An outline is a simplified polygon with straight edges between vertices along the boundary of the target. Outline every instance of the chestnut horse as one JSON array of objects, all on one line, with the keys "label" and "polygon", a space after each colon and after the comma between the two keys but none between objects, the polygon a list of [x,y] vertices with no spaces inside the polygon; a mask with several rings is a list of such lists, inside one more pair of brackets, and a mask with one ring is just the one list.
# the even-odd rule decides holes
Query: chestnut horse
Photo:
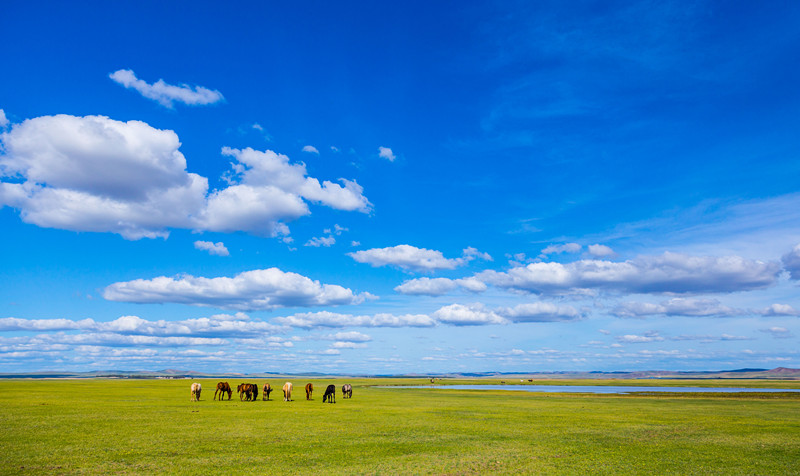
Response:
[{"label": "chestnut horse", "polygon": [[269,395],[273,389],[271,387],[269,383],[265,383],[263,387],[263,391],[262,400],[264,401],[268,401],[269,399]]},{"label": "chestnut horse", "polygon": [[222,401],[226,392],[227,392],[228,396],[228,400],[231,400],[232,390],[228,382],[219,382],[216,387],[215,395],[213,396],[215,401],[219,393],[219,400]]},{"label": "chestnut horse", "polygon": [[312,383],[308,383],[305,387],[306,397],[307,400],[311,400],[312,398],[313,391],[313,387]]}]

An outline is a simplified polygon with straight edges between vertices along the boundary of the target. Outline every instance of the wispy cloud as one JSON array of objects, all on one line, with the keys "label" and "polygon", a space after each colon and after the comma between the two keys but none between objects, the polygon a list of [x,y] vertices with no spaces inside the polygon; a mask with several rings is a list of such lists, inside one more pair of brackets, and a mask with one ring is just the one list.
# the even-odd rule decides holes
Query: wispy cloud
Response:
[{"label": "wispy cloud", "polygon": [[207,105],[222,101],[224,98],[220,92],[200,86],[191,86],[184,84],[177,86],[168,84],[161,79],[151,85],[138,78],[132,70],[121,69],[110,74],[110,78],[124,87],[135,90],[145,97],[156,101],[165,107],[172,108],[176,102],[188,105]]}]

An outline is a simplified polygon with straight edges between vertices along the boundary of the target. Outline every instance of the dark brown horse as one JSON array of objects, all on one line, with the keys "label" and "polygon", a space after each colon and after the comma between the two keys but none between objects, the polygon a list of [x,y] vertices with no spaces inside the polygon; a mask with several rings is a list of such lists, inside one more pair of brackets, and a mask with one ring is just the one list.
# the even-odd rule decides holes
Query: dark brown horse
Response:
[{"label": "dark brown horse", "polygon": [[272,390],[272,389],[269,383],[265,383],[263,387],[263,394],[262,399],[263,401],[267,401],[269,400],[269,396]]},{"label": "dark brown horse", "polygon": [[335,392],[336,388],[335,385],[331,384],[329,385],[328,385],[323,396],[323,403],[327,402],[326,401],[326,400],[330,403],[335,403]]},{"label": "dark brown horse", "polygon": [[311,400],[312,398],[313,391],[313,387],[312,383],[308,383],[305,387],[306,396],[307,400]]},{"label": "dark brown horse", "polygon": [[231,400],[232,390],[228,382],[219,382],[217,385],[214,397],[215,401],[219,393],[219,400],[222,401],[226,392],[227,392],[228,396],[228,400]]},{"label": "dark brown horse", "polygon": [[352,398],[352,387],[350,384],[347,384],[343,385],[342,390],[343,398]]},{"label": "dark brown horse", "polygon": [[240,395],[240,401],[255,401],[257,397],[258,393],[258,385],[248,383],[244,383],[237,386],[237,391]]}]

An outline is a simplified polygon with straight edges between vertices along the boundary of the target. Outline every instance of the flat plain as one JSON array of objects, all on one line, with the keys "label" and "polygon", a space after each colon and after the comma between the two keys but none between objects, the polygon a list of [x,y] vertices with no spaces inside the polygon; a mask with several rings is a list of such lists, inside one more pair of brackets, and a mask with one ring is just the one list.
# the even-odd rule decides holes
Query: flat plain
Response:
[{"label": "flat plain", "polygon": [[[284,402],[279,388],[268,401],[242,402],[234,391],[231,401],[212,401],[217,379],[183,380],[92,379],[0,379],[0,418],[5,429],[0,434],[0,474],[248,474],[345,472],[359,474],[800,474],[800,393],[692,394],[679,393],[616,395],[537,393],[504,391],[426,389],[427,379],[290,378],[295,388],[292,402]],[[734,386],[800,388],[799,381],[621,381],[617,380],[533,382],[583,385]],[[226,378],[233,388],[244,382],[280,387],[286,379],[244,379]],[[447,379],[436,384],[500,383],[500,379]],[[332,383],[337,387],[336,404],[322,403],[323,388]],[[192,381],[203,383],[201,400],[191,403],[189,388]],[[310,381],[315,387],[313,400],[307,401],[302,387]],[[353,384],[353,399],[342,399],[341,385]],[[419,389],[381,388],[387,385],[422,385]]]}]

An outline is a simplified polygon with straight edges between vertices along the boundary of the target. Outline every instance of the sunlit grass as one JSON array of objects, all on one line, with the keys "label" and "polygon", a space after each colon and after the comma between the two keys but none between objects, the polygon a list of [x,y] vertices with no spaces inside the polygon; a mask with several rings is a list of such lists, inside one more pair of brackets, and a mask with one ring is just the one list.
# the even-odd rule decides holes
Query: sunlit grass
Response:
[{"label": "sunlit grass", "polygon": [[[296,389],[293,402],[283,402],[280,390],[268,401],[240,402],[236,393],[231,401],[212,401],[216,381],[202,380],[204,390],[200,402],[189,402],[189,380],[0,380],[0,413],[5,429],[0,435],[0,474],[41,473],[138,473],[223,474],[289,472],[299,475],[341,470],[356,474],[504,474],[547,473],[800,474],[800,395],[680,395],[632,396],[556,394],[517,392],[374,388],[373,384],[426,384],[428,380],[368,379],[293,379]],[[337,384],[337,404],[323,404],[321,391],[329,383]],[[308,381],[317,388],[313,401],[306,401],[301,388]],[[341,384],[353,383],[353,399],[341,399]],[[284,381],[273,380],[269,383],[279,387]]]}]

